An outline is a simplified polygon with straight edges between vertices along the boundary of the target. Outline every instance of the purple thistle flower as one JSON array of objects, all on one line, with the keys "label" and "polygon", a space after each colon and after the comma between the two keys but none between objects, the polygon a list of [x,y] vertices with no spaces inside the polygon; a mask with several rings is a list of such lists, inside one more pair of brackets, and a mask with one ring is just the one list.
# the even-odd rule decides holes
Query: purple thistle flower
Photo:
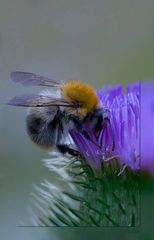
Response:
[{"label": "purple thistle flower", "polygon": [[141,168],[146,170],[152,174],[153,176],[154,174],[154,81],[146,81],[141,84],[140,92],[141,98],[140,103],[141,101],[141,139],[140,143],[141,149]]},{"label": "purple thistle flower", "polygon": [[[100,89],[97,93],[100,100],[100,104],[109,110],[109,121],[101,131],[97,139],[89,126],[85,128],[91,138],[88,140],[83,134],[71,129],[70,133],[79,151],[90,166],[94,169],[100,169],[102,162],[104,162],[115,157],[119,162],[122,167],[128,166],[135,172],[139,170],[143,171],[147,171],[154,176],[154,81],[146,81],[144,82],[127,85],[125,91],[123,91],[121,86],[112,87]],[[113,141],[115,146],[113,147]]]},{"label": "purple thistle flower", "polygon": [[[140,133],[139,129],[140,117],[140,112],[139,89],[139,83],[135,83],[137,84],[127,86],[125,93],[122,92],[122,86],[112,87],[98,91],[98,96],[100,100],[100,104],[109,110],[109,121],[100,133],[97,140],[94,133],[87,129],[88,134],[91,136],[91,140],[89,140],[82,134],[72,129],[70,133],[79,151],[84,158],[91,167],[95,169],[100,169],[102,162],[107,160],[115,156],[119,161],[122,167],[126,165],[130,167],[134,171],[140,170],[140,154],[139,147]],[[113,150],[113,142],[115,146]]]},{"label": "purple thistle flower", "polygon": [[[115,143],[115,147],[114,154],[117,155],[119,160],[122,165],[127,165],[133,170],[138,170],[140,166],[139,149],[139,138],[140,140],[139,131],[139,112],[140,114],[139,107],[139,83],[137,91],[137,83],[134,87],[127,87],[126,93],[124,94],[121,87],[113,88],[106,93],[106,99],[105,103],[110,111],[110,125],[109,136],[106,140],[106,144],[108,144],[109,151],[113,154],[110,146],[110,142],[113,137]],[[104,135],[101,137],[103,138],[106,136]]]}]

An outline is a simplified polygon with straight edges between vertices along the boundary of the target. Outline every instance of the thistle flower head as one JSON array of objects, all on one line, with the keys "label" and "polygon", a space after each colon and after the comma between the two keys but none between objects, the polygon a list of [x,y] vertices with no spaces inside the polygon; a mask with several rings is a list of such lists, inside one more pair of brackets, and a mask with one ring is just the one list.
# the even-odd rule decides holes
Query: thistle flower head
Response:
[{"label": "thistle flower head", "polygon": [[91,167],[97,169],[101,167],[102,162],[107,160],[115,156],[118,159],[121,166],[126,165],[130,167],[134,171],[140,170],[140,154],[139,147],[140,133],[139,129],[140,117],[139,85],[139,83],[135,83],[135,84],[127,86],[124,93],[121,86],[113,87],[106,89],[99,90],[97,93],[100,101],[100,104],[110,111],[109,112],[108,120],[105,125],[100,132],[100,133],[97,139],[95,135],[90,128],[86,128],[91,139],[87,139],[83,134],[71,129],[70,133],[79,151],[84,158]]}]

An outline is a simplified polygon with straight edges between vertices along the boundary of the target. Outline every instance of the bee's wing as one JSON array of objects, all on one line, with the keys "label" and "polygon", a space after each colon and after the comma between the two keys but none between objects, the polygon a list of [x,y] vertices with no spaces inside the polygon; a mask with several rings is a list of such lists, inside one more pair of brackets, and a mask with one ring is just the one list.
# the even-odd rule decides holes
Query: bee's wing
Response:
[{"label": "bee's wing", "polygon": [[18,82],[24,85],[28,85],[45,86],[53,87],[57,87],[63,82],[59,81],[60,82],[41,76],[33,73],[23,72],[15,71],[17,72],[12,72],[10,76],[11,76],[11,78],[14,82]]},{"label": "bee's wing", "polygon": [[59,98],[55,98],[51,96],[37,95],[31,94],[29,95],[20,95],[13,98],[6,104],[11,105],[17,106],[32,107],[39,107],[54,106],[58,106],[71,107],[76,108],[80,106],[78,105],[80,104],[76,103],[63,99]]}]

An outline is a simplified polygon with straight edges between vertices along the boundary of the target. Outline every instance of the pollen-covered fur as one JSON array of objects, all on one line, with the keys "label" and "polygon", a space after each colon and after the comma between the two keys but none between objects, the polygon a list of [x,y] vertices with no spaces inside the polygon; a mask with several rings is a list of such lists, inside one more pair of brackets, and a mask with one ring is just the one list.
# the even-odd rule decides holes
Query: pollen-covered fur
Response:
[{"label": "pollen-covered fur", "polygon": [[83,83],[79,81],[73,80],[68,80],[63,84],[61,88],[61,92],[64,97],[65,98],[70,100],[74,102],[78,102],[82,106],[78,109],[78,113],[84,116],[88,113],[93,111],[93,110],[97,108],[98,104],[98,98],[93,88],[87,84]]}]

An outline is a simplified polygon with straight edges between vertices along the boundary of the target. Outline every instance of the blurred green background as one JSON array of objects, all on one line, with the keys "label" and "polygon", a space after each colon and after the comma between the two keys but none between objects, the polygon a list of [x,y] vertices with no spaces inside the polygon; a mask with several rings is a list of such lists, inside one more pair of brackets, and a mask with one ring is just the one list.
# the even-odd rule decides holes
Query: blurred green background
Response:
[{"label": "blurred green background", "polygon": [[113,239],[118,239],[125,234],[125,239],[129,239],[130,235],[134,239],[151,239],[152,229],[146,228],[151,225],[153,217],[149,201],[153,203],[154,197],[151,190],[150,194],[144,194],[141,203],[143,219],[141,223],[141,228],[136,230],[124,229],[105,229],[86,228],[78,229],[65,228],[58,229],[52,228],[48,229],[42,228],[21,228],[17,227],[21,222],[28,223],[30,215],[29,216],[27,209],[31,202],[31,198],[30,194],[33,190],[33,184],[38,184],[45,178],[52,180],[51,174],[42,166],[41,159],[48,157],[48,153],[44,150],[38,148],[32,144],[27,136],[25,128],[25,119],[26,109],[5,106],[5,102],[17,94],[39,92],[40,88],[24,88],[23,86],[14,84],[10,79],[10,72],[18,70],[32,72],[57,79],[77,78],[92,84],[97,88],[101,88],[105,84],[114,84],[132,82],[138,80],[154,79],[154,4],[154,0],[116,0],[82,0],[77,1],[67,0],[0,0],[0,7],[0,109],[0,196],[0,239],[35,239],[40,240],[45,239],[90,239]]}]

